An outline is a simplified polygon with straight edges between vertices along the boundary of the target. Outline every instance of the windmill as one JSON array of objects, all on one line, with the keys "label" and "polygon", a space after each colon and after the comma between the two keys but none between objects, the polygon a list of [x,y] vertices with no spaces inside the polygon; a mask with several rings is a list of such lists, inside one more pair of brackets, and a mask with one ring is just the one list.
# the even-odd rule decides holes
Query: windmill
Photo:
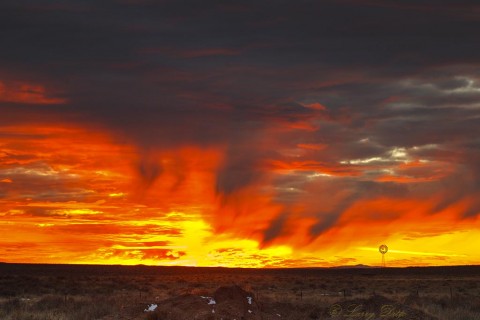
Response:
[{"label": "windmill", "polygon": [[379,251],[382,255],[382,267],[383,267],[387,266],[385,264],[385,255],[388,251],[388,249],[387,245],[383,244],[379,246]]}]

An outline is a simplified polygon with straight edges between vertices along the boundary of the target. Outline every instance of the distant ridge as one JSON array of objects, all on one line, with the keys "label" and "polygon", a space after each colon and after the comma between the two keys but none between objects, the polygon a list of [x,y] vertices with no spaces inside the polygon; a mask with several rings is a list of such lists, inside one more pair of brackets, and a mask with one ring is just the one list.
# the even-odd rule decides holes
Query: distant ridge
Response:
[{"label": "distant ridge", "polygon": [[331,269],[351,269],[372,268],[376,268],[378,267],[374,267],[367,265],[362,264],[359,264],[355,265],[349,265],[339,266],[331,267]]}]

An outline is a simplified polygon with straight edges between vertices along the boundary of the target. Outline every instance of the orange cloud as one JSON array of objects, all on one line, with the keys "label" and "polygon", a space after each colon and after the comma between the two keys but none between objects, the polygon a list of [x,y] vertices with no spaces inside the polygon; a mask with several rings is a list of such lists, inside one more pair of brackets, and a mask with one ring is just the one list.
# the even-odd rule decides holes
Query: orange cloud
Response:
[{"label": "orange cloud", "polygon": [[400,163],[397,167],[391,169],[395,171],[395,174],[380,175],[376,180],[380,182],[412,183],[421,182],[429,182],[443,179],[449,175],[454,171],[454,166],[448,163],[436,161],[423,162],[418,160]]},{"label": "orange cloud", "polygon": [[280,171],[311,171],[316,172],[321,175],[352,176],[356,176],[361,174],[361,171],[354,165],[347,165],[343,164],[333,165],[323,163],[314,160],[294,161],[289,162],[277,160],[273,160],[266,164],[266,167],[271,170]]},{"label": "orange cloud", "polygon": [[[480,225],[479,218],[462,219],[462,214],[475,203],[475,198],[462,197],[438,209],[437,204],[442,195],[433,191],[426,197],[385,196],[357,197],[349,187],[335,181],[358,179],[378,167],[325,163],[315,160],[270,160],[258,163],[259,176],[250,183],[229,193],[218,192],[216,185],[219,171],[227,162],[225,146],[202,148],[189,146],[144,150],[126,142],[120,143],[104,129],[67,124],[24,125],[2,127],[0,138],[0,195],[0,254],[8,262],[54,262],[189,265],[211,265],[255,267],[326,266],[350,263],[378,264],[377,252],[357,248],[374,248],[379,243],[387,243],[392,249],[389,262],[396,265],[437,264],[440,254],[442,264],[470,263],[479,257],[466,250],[457,250],[456,242],[477,236]],[[442,178],[438,173],[443,169],[454,170],[440,162],[412,162],[393,165],[398,177],[411,180],[378,179],[377,183],[415,184],[429,177]],[[281,188],[275,180],[293,177],[292,183],[305,183],[303,187]],[[339,215],[320,232],[311,230],[333,214]],[[407,254],[424,245],[424,252],[437,253],[419,258]],[[322,149],[323,145],[295,145],[301,149]]]},{"label": "orange cloud", "polygon": [[304,144],[299,144],[297,145],[299,148],[311,150],[322,150],[328,147],[328,145],[324,144],[310,144],[302,143]]},{"label": "orange cloud", "polygon": [[326,110],[326,107],[323,105],[317,102],[317,103],[306,104],[305,106],[309,108],[315,109],[318,110],[324,110],[322,111]]},{"label": "orange cloud", "polygon": [[48,92],[44,86],[38,84],[34,84],[25,82],[8,82],[0,81],[0,102],[7,102],[29,104],[62,104],[66,102],[66,100],[62,98],[54,97]]}]

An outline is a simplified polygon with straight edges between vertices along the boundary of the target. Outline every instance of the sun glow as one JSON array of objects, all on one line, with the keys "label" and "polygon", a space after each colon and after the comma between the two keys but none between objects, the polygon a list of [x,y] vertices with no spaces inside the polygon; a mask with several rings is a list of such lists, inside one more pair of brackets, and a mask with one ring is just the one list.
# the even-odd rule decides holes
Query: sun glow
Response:
[{"label": "sun glow", "polygon": [[[7,262],[32,262],[250,267],[329,266],[359,263],[377,265],[376,245],[387,239],[390,249],[387,259],[389,265],[442,264],[472,263],[479,256],[466,248],[459,250],[456,243],[470,243],[473,248],[480,235],[476,229],[480,223],[476,218],[467,222],[458,219],[458,215],[468,204],[468,200],[447,206],[436,216],[427,214],[435,204],[434,200],[382,198],[360,199],[345,208],[338,220],[317,236],[311,236],[318,220],[304,210],[318,204],[310,198],[303,198],[310,185],[317,186],[336,177],[356,177],[359,173],[357,168],[329,167],[317,162],[286,161],[261,164],[260,169],[266,172],[264,179],[229,193],[219,193],[216,186],[218,176],[225,162],[225,146],[202,148],[187,146],[147,152],[127,143],[120,144],[104,131],[72,126],[31,126],[2,128],[10,135],[0,136],[0,186],[4,196],[0,201],[0,253]],[[293,177],[303,177],[307,187],[293,186],[266,188],[274,179]],[[438,166],[434,163],[402,162],[395,167],[400,172]],[[343,197],[341,190],[322,202],[320,208],[327,208]],[[296,200],[287,206],[287,202],[278,200],[278,192]],[[302,149],[317,152],[326,148],[307,145]],[[406,152],[394,150],[391,157],[402,158]],[[420,226],[415,224],[419,219],[426,222]],[[368,160],[360,165],[371,164]],[[288,208],[290,215],[283,214]]]}]

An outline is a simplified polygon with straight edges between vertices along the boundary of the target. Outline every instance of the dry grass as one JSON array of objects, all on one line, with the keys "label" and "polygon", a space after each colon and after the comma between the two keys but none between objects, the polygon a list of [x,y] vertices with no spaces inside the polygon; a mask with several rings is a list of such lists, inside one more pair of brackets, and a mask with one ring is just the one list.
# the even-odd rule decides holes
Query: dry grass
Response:
[{"label": "dry grass", "polygon": [[47,295],[28,299],[22,298],[9,298],[0,305],[0,319],[9,320],[63,320],[100,319],[105,316],[115,312],[116,306],[112,300],[104,297],[72,297],[65,299],[65,297],[54,295]]},{"label": "dry grass", "polygon": [[433,319],[476,319],[480,320],[480,268],[462,269],[432,269],[427,273],[426,269],[412,270],[401,269],[384,271],[379,270],[252,270],[130,267],[56,266],[28,266],[0,265],[0,320],[53,320],[132,319],[162,319],[168,317],[142,311],[147,305],[184,294],[205,295],[213,293],[218,287],[236,284],[253,294],[264,315],[262,319],[272,319],[281,313],[283,319],[329,319],[328,310],[333,304],[351,301],[366,301],[377,294],[402,306],[423,312]]}]

